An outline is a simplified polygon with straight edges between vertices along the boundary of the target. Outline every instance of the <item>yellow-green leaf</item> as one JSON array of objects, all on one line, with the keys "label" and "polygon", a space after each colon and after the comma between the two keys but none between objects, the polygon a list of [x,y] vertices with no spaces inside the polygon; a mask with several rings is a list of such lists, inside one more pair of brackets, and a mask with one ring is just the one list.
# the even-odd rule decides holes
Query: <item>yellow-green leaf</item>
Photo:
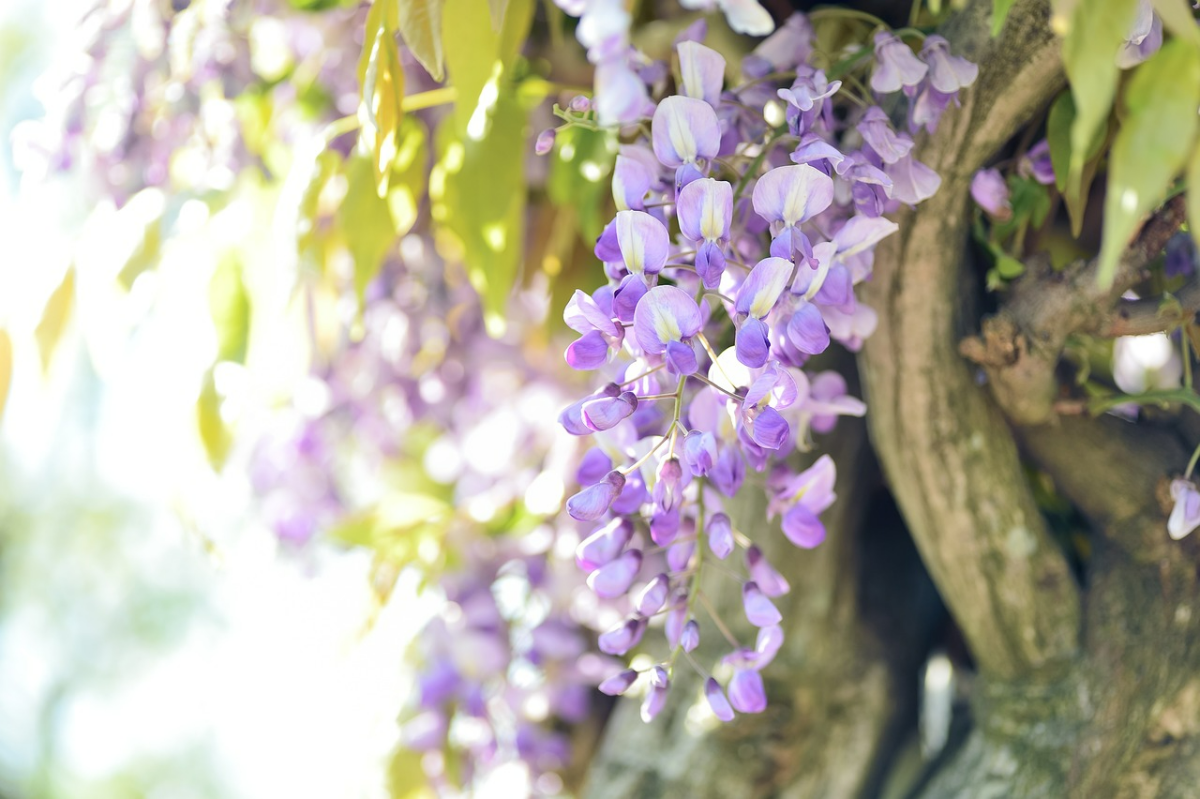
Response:
[{"label": "yellow-green leaf", "polygon": [[1187,209],[1188,227],[1194,240],[1200,245],[1200,147],[1193,147],[1187,170]]},{"label": "yellow-green leaf", "polygon": [[387,201],[396,235],[402,236],[408,232],[416,221],[420,202],[426,190],[426,176],[429,157],[427,135],[423,124],[419,118],[410,115],[406,117],[398,134],[399,148],[393,167]]},{"label": "yellow-green leaf", "polygon": [[1200,104],[1200,51],[1180,39],[1172,39],[1133,73],[1126,94],[1127,115],[1117,134],[1109,158],[1109,174],[1100,260],[1099,279],[1103,285],[1111,284],[1119,258],[1144,216],[1162,202],[1172,181],[1182,169],[1195,137],[1197,122],[1197,108]]},{"label": "yellow-green leaf", "polygon": [[41,319],[35,329],[35,336],[44,370],[48,369],[53,355],[67,326],[74,304],[74,293],[75,276],[73,267],[67,270],[59,286],[52,292],[45,305]]},{"label": "yellow-green leaf", "polygon": [[210,368],[205,374],[200,394],[197,400],[196,408],[198,431],[208,459],[213,469],[219,471],[225,462],[232,444],[232,436],[220,414],[221,398],[216,388],[212,370]]},{"label": "yellow-green leaf", "polygon": [[1015,0],[993,0],[992,21],[992,37],[998,36],[1002,29],[1009,12]]},{"label": "yellow-green leaf", "polygon": [[1085,3],[1078,3],[1071,11],[1071,23],[1063,44],[1063,59],[1074,99],[1076,113],[1071,130],[1071,154],[1067,185],[1073,191],[1079,191],[1087,149],[1110,113],[1119,73],[1115,58],[1134,20],[1137,0],[1090,0]]},{"label": "yellow-green leaf", "polygon": [[489,0],[489,9],[491,16],[493,29],[498,31],[502,29],[509,0]]},{"label": "yellow-green leaf", "polygon": [[354,262],[354,286],[361,306],[366,287],[378,273],[384,258],[396,239],[396,232],[387,200],[377,196],[374,175],[374,166],[370,158],[357,155],[348,160],[346,196],[339,210],[338,218]]},{"label": "yellow-green leaf", "polygon": [[1154,9],[1162,20],[1165,28],[1175,36],[1184,40],[1195,46],[1200,46],[1200,28],[1197,24],[1192,12],[1192,6],[1189,0],[1151,0]]},{"label": "yellow-green leaf", "polygon": [[5,330],[0,329],[0,420],[2,420],[4,411],[12,381],[13,369],[13,351],[11,339]]},{"label": "yellow-green leaf", "polygon": [[209,283],[209,303],[210,313],[216,330],[218,343],[218,360],[244,363],[249,335],[250,301],[242,276],[242,266],[234,255],[228,255],[220,260]]},{"label": "yellow-green leaf", "polygon": [[387,780],[390,799],[431,799],[436,795],[429,786],[425,777],[421,753],[398,747],[392,755],[388,768]]},{"label": "yellow-green leaf", "polygon": [[370,8],[366,28],[365,66],[360,60],[360,75],[362,98],[359,109],[362,136],[367,148],[373,155],[376,191],[380,197],[386,196],[393,165],[398,153],[398,130],[401,122],[404,87],[404,74],[400,64],[390,13],[384,9],[394,8],[390,0],[379,0]]},{"label": "yellow-green leaf", "polygon": [[1080,235],[1090,189],[1101,160],[1100,155],[1106,136],[1107,128],[1101,127],[1089,146],[1084,158],[1084,167],[1077,185],[1068,188],[1067,179],[1071,161],[1071,130],[1075,115],[1074,101],[1070,92],[1065,90],[1051,106],[1047,123],[1047,137],[1056,185],[1063,196],[1070,220],[1072,235],[1076,237]]},{"label": "yellow-green leaf", "polygon": [[602,210],[610,192],[610,179],[618,149],[618,141],[615,132],[608,130],[591,130],[580,127],[571,127],[560,131],[556,138],[547,185],[547,194],[552,203],[559,206],[569,206],[577,210],[582,233],[586,241],[593,242],[601,234],[604,222]]},{"label": "yellow-green leaf", "polygon": [[[442,23],[444,0],[377,0],[381,2],[398,2],[398,25],[401,36],[409,49],[435,81],[441,82],[445,77]],[[456,22],[466,22],[459,17],[451,16]],[[472,16],[478,16],[476,8]]]},{"label": "yellow-green leaf", "polygon": [[332,215],[336,206],[330,196],[338,184],[334,179],[342,173],[342,158],[336,150],[323,149],[313,162],[299,205],[297,216],[297,248],[302,266],[319,274],[324,274],[330,233],[329,226],[321,223]]},{"label": "yellow-green leaf", "polygon": [[443,244],[453,244],[451,257],[462,262],[472,284],[481,297],[487,329],[493,336],[504,332],[507,299],[520,271],[524,249],[523,238],[526,189],[523,161],[526,151],[525,129],[527,112],[512,90],[504,88],[485,116],[486,134],[477,140],[469,136],[460,139],[451,124],[443,124],[439,130],[440,159],[431,178],[431,196],[434,201],[434,218],[440,224]]},{"label": "yellow-green leaf", "polygon": [[533,0],[512,0],[506,13],[503,27],[498,32],[491,27],[488,16],[479,13],[478,0],[446,0],[445,7],[447,18],[455,20],[454,35],[446,38],[445,47],[447,72],[458,93],[455,115],[460,133],[478,141],[486,132],[486,119],[490,108],[495,103],[504,80],[510,78],[505,73],[516,57],[532,18]]}]

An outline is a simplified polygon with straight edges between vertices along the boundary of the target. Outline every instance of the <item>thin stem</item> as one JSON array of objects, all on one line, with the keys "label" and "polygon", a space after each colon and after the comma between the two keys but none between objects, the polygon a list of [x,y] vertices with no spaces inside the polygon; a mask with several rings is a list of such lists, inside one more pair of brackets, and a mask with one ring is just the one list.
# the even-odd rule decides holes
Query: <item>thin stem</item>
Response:
[{"label": "thin stem", "polygon": [[444,86],[404,97],[401,102],[401,108],[405,111],[414,111],[454,102],[457,100],[457,89],[452,86]]},{"label": "thin stem", "polygon": [[866,23],[876,26],[886,28],[890,27],[880,18],[867,12],[853,9],[838,7],[824,7],[809,12],[808,17],[810,21],[816,21],[827,18],[844,18]]},{"label": "thin stem", "polygon": [[736,185],[733,194],[733,204],[735,205],[748,184],[749,180],[753,177],[780,137],[786,134],[786,127],[776,130],[763,146],[760,152],[751,163]]},{"label": "thin stem", "polygon": [[[698,337],[704,349],[718,369],[724,378],[728,381],[729,385],[736,387],[736,383],[725,371],[720,363],[717,355],[712,347],[703,333],[699,333]],[[722,391],[726,391],[723,388],[719,387]],[[740,397],[736,398],[740,401]]]},{"label": "thin stem", "polygon": [[623,475],[628,475],[633,473],[639,469],[668,441],[670,434],[674,432],[677,421],[672,421],[671,425],[655,446],[633,464],[620,470]]},{"label": "thin stem", "polygon": [[741,649],[740,643],[720,618],[715,609],[702,591],[697,590],[696,596],[714,622],[718,629],[730,644],[736,649]]},{"label": "thin stem", "polygon": [[638,401],[651,401],[665,399],[675,399],[677,395],[673,393],[662,393],[650,395],[637,396]]},{"label": "thin stem", "polygon": [[706,377],[697,373],[692,375],[692,377],[721,392],[730,398],[740,402],[745,398],[733,392],[731,392]]},{"label": "thin stem", "polygon": [[660,364],[660,365],[653,367],[642,373],[619,384],[622,387],[638,381],[664,368],[666,364]]},{"label": "thin stem", "polygon": [[1191,456],[1184,475],[1184,479],[1190,479],[1198,460],[1200,460],[1200,445],[1198,445]]},{"label": "thin stem", "polygon": [[719,292],[713,291],[705,291],[702,293],[706,296],[711,296],[716,297],[725,302],[731,305],[736,305],[735,301],[731,298]]},{"label": "thin stem", "polygon": [[1099,398],[1089,402],[1089,408],[1094,416],[1126,403],[1141,405],[1161,404],[1177,402],[1187,406],[1200,413],[1200,396],[1190,389],[1178,389],[1154,390],[1135,395],[1119,395]]}]

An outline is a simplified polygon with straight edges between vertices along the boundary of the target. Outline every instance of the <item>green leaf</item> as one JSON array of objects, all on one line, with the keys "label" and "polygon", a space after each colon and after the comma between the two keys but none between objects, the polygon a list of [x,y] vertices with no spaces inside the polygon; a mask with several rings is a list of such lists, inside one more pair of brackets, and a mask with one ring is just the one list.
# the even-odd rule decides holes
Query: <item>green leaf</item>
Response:
[{"label": "green leaf", "polygon": [[302,266],[320,274],[324,274],[330,234],[330,226],[322,224],[322,217],[330,213],[329,208],[322,209],[322,195],[326,193],[334,182],[334,178],[341,175],[343,166],[340,154],[333,149],[323,149],[314,160],[300,201],[297,216],[297,248]]},{"label": "green leaf", "polygon": [[1188,228],[1194,240],[1200,245],[1200,147],[1193,147],[1187,169],[1186,181],[1187,185],[1187,210]]},{"label": "green leaf", "polygon": [[426,191],[426,178],[429,156],[428,137],[423,124],[419,118],[410,115],[406,117],[398,134],[399,142],[397,156],[393,164],[387,202],[397,236],[403,236],[411,229],[417,219],[420,202]]},{"label": "green leaf", "polygon": [[499,336],[505,328],[504,318],[508,297],[520,271],[524,249],[523,238],[526,189],[523,161],[526,154],[525,130],[527,111],[512,90],[504,90],[485,116],[486,134],[479,139],[456,137],[453,124],[443,124],[439,131],[440,159],[431,178],[434,218],[442,226],[443,243],[453,243],[451,259],[462,261],[472,284],[481,297],[488,332]]},{"label": "green leaf", "polygon": [[10,336],[4,329],[0,329],[0,419],[2,419],[11,385],[13,372],[13,350]]},{"label": "green leaf", "polygon": [[242,265],[233,255],[228,255],[219,262],[209,283],[209,308],[218,338],[218,360],[242,363],[245,359],[249,335],[250,301],[242,276]]},{"label": "green leaf", "polygon": [[1004,23],[1015,0],[993,0],[992,23],[992,37],[998,36],[1003,28]]},{"label": "green leaf", "polygon": [[1111,285],[1119,257],[1144,216],[1161,203],[1172,181],[1184,166],[1194,138],[1197,124],[1197,107],[1200,103],[1200,51],[1180,39],[1172,39],[1133,73],[1126,95],[1127,115],[1116,137],[1109,158],[1109,172],[1099,270],[1100,284]]},{"label": "green leaf", "polygon": [[579,127],[570,127],[560,131],[556,138],[547,185],[547,194],[552,203],[561,207],[571,207],[577,210],[582,236],[586,243],[594,242],[602,232],[605,221],[603,212],[610,188],[610,179],[618,149],[618,141],[614,131],[595,130]]},{"label": "green leaf", "polygon": [[392,755],[387,772],[387,785],[390,799],[431,799],[436,795],[426,782],[421,753],[398,747]]},{"label": "green leaf", "polygon": [[75,297],[75,271],[72,266],[66,272],[60,284],[51,294],[44,307],[41,319],[35,329],[35,337],[41,358],[44,371],[49,369],[52,357],[64,333],[74,305]]},{"label": "green leaf", "polygon": [[1022,275],[1025,271],[1025,267],[1023,263],[1015,258],[1004,253],[999,253],[996,259],[995,267],[999,275],[1006,280],[1012,280]]},{"label": "green leaf", "polygon": [[1071,127],[1071,152],[1067,185],[1072,193],[1079,193],[1088,148],[1110,112],[1119,74],[1116,56],[1134,20],[1137,0],[1090,0],[1085,3],[1079,3],[1072,9],[1070,27],[1063,44],[1063,58],[1075,103],[1076,114]]},{"label": "green leaf", "polygon": [[489,9],[491,16],[493,30],[498,31],[502,29],[509,0],[489,0]]},{"label": "green leaf", "polygon": [[370,44],[364,51],[365,62],[360,59],[359,74],[362,96],[358,115],[362,123],[360,132],[367,150],[373,154],[376,190],[380,197],[386,197],[393,164],[398,154],[398,132],[402,117],[402,105],[404,90],[404,77],[393,32],[394,28],[389,10],[396,7],[388,0],[379,0],[372,5],[367,20],[365,41]]},{"label": "green leaf", "polygon": [[220,415],[221,398],[216,388],[212,368],[205,373],[200,395],[197,400],[196,408],[198,431],[208,459],[214,470],[219,471],[225,462],[232,445],[232,436]]},{"label": "green leaf", "polygon": [[491,28],[490,17],[480,14],[476,0],[446,0],[446,17],[455,20],[454,36],[447,37],[445,44],[447,71],[458,93],[455,115],[460,133],[477,139],[483,134],[484,122],[489,108],[496,101],[502,80],[518,53],[532,20],[533,0],[512,0],[506,14],[503,27],[498,31]]},{"label": "green leaf", "polygon": [[338,218],[354,263],[354,287],[361,307],[366,287],[378,273],[384,258],[396,240],[396,231],[387,200],[379,197],[376,192],[374,165],[371,158],[356,154],[347,163],[347,189],[345,198],[338,212]]},{"label": "green leaf", "polygon": [[1070,219],[1072,235],[1076,237],[1080,235],[1089,192],[1100,163],[1100,154],[1105,140],[1106,127],[1098,129],[1084,156],[1085,164],[1078,184],[1069,189],[1067,185],[1071,159],[1071,131],[1075,116],[1074,100],[1070,92],[1062,92],[1051,107],[1047,123],[1047,137],[1056,184],[1063,197]]},{"label": "green leaf", "polygon": [[[377,2],[398,3],[398,26],[400,34],[411,52],[435,81],[442,82],[445,78],[445,55],[443,43],[442,20],[445,0],[377,0]],[[461,18],[452,16],[456,21]]]},{"label": "green leaf", "polygon": [[1162,20],[1165,28],[1175,36],[1186,41],[1193,46],[1200,46],[1200,28],[1197,24],[1189,0],[1151,0],[1152,6]]}]

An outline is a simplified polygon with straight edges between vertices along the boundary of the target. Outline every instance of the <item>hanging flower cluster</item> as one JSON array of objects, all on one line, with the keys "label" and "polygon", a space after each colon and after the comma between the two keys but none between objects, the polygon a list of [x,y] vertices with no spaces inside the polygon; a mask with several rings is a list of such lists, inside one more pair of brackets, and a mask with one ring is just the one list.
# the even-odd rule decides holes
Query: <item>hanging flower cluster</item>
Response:
[{"label": "hanging flower cluster", "polygon": [[[835,372],[812,372],[807,363],[835,341],[856,351],[877,324],[875,312],[856,298],[854,288],[871,277],[874,246],[898,227],[883,214],[929,198],[941,179],[912,156],[914,142],[877,103],[898,92],[908,99],[907,127],[932,130],[957,93],[976,79],[976,66],[950,54],[946,39],[929,35],[917,54],[898,35],[883,30],[828,72],[814,66],[813,30],[804,15],[795,15],[742,62],[743,82],[725,87],[726,59],[701,43],[704,23],[690,27],[676,43],[676,94],[663,96],[620,147],[612,184],[617,213],[595,245],[608,282],[591,294],[576,290],[563,316],[580,337],[565,350],[569,366],[604,374],[605,385],[563,410],[559,421],[568,433],[594,439],[579,475],[582,488],[565,504],[571,517],[590,526],[576,553],[592,590],[602,598],[630,597],[631,615],[598,638],[602,652],[626,656],[661,622],[668,653],[646,669],[621,671],[600,685],[607,694],[624,694],[640,677],[648,684],[641,714],[649,721],[662,709],[679,659],[686,658],[705,678],[705,693],[714,714],[724,720],[766,708],[761,672],[782,645],[781,614],[772,601],[790,589],[746,531],[763,527],[758,519],[733,518],[723,503],[738,494],[748,469],[767,473],[768,518],[780,517],[783,534],[797,547],[814,548],[827,536],[820,515],[834,502],[835,464],[827,454],[798,474],[785,461],[791,451],[811,449],[813,433],[829,432],[840,415],[863,415],[865,408]],[[713,625],[729,639],[724,686],[690,655],[704,633],[700,579],[709,559],[727,561],[720,570],[741,575],[745,618],[760,631],[753,645],[743,645],[711,611]],[[868,66],[874,53],[869,82],[875,98],[852,95],[840,79]],[[586,124],[586,115],[568,115],[569,124]]]}]

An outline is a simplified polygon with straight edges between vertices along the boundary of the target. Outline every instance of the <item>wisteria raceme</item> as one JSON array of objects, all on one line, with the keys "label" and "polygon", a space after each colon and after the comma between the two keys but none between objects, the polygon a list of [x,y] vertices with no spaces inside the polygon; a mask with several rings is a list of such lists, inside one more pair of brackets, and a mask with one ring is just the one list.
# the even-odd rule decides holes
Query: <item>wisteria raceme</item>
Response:
[{"label": "wisteria raceme", "polygon": [[[617,656],[644,649],[653,665],[615,671],[601,689],[615,696],[645,682],[642,717],[649,722],[662,708],[683,654],[702,673],[707,704],[719,720],[764,710],[767,700],[761,674],[782,645],[784,620],[775,602],[790,586],[745,531],[765,528],[760,519],[734,518],[723,502],[741,491],[746,471],[767,472],[768,516],[780,518],[783,534],[798,548],[817,547],[828,535],[820,515],[833,503],[836,466],[827,454],[799,473],[788,464],[791,452],[812,449],[815,435],[831,431],[840,415],[862,416],[866,409],[835,372],[810,372],[809,361],[835,341],[854,351],[875,328],[875,313],[857,299],[854,288],[871,277],[874,246],[898,228],[883,215],[932,196],[941,179],[913,157],[912,136],[895,128],[934,129],[942,113],[976,77],[975,65],[951,54],[946,40],[929,35],[917,53],[897,34],[881,30],[864,48],[874,48],[874,63],[851,63],[844,71],[867,71],[876,97],[843,104],[848,89],[813,64],[813,27],[798,13],[743,61],[744,83],[724,86],[724,58],[702,44],[703,27],[689,29],[676,40],[676,92],[650,102],[653,87],[644,81],[622,99],[611,86],[596,100],[629,114],[574,117],[569,124],[626,124],[612,183],[617,212],[594,247],[608,283],[590,295],[576,290],[563,317],[581,337],[565,351],[570,366],[604,374],[605,386],[563,410],[559,420],[567,433],[595,440],[583,460],[579,491],[566,502],[567,513],[583,526],[576,558],[594,592],[609,600],[628,594],[629,616],[600,636],[600,650]],[[744,616],[760,632],[753,647],[736,644],[722,660],[723,685],[690,656],[709,626],[695,603],[704,560],[727,560],[725,571],[741,569]],[[908,118],[897,120],[881,109],[882,95],[904,93]],[[585,22],[605,4],[583,3]],[[728,625],[714,618],[714,625],[729,637]],[[611,31],[622,31],[610,10]],[[667,652],[657,643],[660,624]]]}]

